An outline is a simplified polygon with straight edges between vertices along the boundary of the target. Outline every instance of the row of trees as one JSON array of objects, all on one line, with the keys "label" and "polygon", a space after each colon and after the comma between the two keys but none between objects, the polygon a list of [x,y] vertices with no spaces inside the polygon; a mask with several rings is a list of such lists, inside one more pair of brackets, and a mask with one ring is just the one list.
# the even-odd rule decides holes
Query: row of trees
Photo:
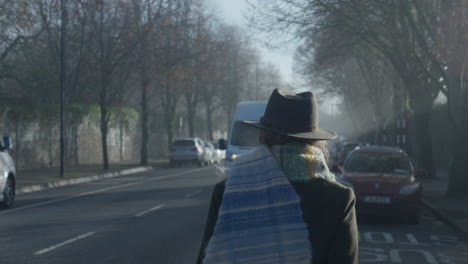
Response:
[{"label": "row of trees", "polygon": [[[326,92],[340,95],[347,112],[355,114],[356,123],[362,127],[371,127],[378,133],[392,117],[409,111],[415,126],[417,146],[416,155],[418,165],[434,174],[433,146],[430,125],[430,118],[437,98],[446,98],[449,112],[452,150],[450,169],[450,181],[448,193],[452,195],[465,194],[468,178],[464,172],[464,161],[468,155],[468,119],[466,115],[468,108],[468,83],[466,78],[468,71],[468,2],[461,0],[409,0],[387,1],[370,0],[356,1],[326,0],[257,0],[250,3],[255,13],[251,20],[258,28],[267,33],[288,32],[293,39],[300,41],[301,46],[298,50],[297,55],[302,75],[308,80],[315,83],[319,80],[326,88]],[[366,126],[363,122],[371,123]]]},{"label": "row of trees", "polygon": [[[129,107],[138,110],[140,129],[134,132],[141,140],[141,164],[148,164],[148,143],[155,123],[163,127],[169,144],[173,141],[178,113],[183,112],[188,126],[188,136],[195,136],[195,119],[201,116],[206,120],[206,135],[197,135],[213,140],[214,115],[225,115],[228,124],[236,104],[241,100],[265,99],[265,91],[281,84],[277,69],[261,61],[259,52],[252,43],[251,38],[240,29],[223,23],[207,11],[204,1],[199,0],[4,0],[0,4],[0,90],[2,98],[14,98],[18,100],[32,100],[39,104],[58,105],[60,101],[60,71],[64,70],[66,92],[65,99],[67,105],[83,104],[99,106],[99,119],[104,169],[109,168],[108,141],[109,126],[115,124],[110,120],[122,115],[121,121],[125,120],[125,111],[118,111]],[[65,128],[72,131],[74,120],[67,118]],[[64,55],[64,68],[60,67],[61,51]],[[155,120],[155,116],[161,116],[161,120]],[[60,41],[63,36],[63,47]]]}]

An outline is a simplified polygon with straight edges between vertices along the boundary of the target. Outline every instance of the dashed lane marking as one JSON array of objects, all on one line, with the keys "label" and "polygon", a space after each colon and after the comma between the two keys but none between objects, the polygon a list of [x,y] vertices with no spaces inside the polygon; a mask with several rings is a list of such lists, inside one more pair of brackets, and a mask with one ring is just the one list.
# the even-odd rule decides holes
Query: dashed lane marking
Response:
[{"label": "dashed lane marking", "polygon": [[84,234],[71,239],[65,241],[55,245],[49,247],[38,251],[33,254],[35,255],[41,255],[43,254],[51,251],[69,244],[85,238],[91,236],[95,234],[95,232],[90,232],[85,234]]},{"label": "dashed lane marking", "polygon": [[165,204],[161,204],[149,209],[135,215],[136,217],[140,217],[146,214],[151,212],[162,208],[166,206]]},{"label": "dashed lane marking", "polygon": [[16,208],[7,210],[0,213],[0,215],[7,214],[41,206],[55,203],[72,199],[89,195],[103,192],[111,190],[118,189],[131,186],[149,182],[162,180],[177,176],[191,173],[202,170],[207,169],[208,168],[200,168],[176,173],[173,173],[168,175],[135,182],[120,185],[111,187],[104,188],[93,191],[78,194],[62,198],[47,201]]},{"label": "dashed lane marking", "polygon": [[189,198],[201,193],[202,193],[202,190],[198,190],[196,191],[195,191],[191,193],[185,195],[185,197]]}]

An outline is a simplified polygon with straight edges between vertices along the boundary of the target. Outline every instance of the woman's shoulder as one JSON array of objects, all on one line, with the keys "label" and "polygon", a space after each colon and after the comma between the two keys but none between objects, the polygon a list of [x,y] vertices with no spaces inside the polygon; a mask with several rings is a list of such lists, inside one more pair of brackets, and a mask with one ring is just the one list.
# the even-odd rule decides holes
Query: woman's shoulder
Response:
[{"label": "woman's shoulder", "polygon": [[337,182],[319,178],[312,180],[308,182],[291,182],[296,191],[303,199],[307,199],[307,198],[316,200],[318,198],[325,200],[333,199],[339,198],[343,200],[354,200],[354,194],[352,189],[341,184]]}]

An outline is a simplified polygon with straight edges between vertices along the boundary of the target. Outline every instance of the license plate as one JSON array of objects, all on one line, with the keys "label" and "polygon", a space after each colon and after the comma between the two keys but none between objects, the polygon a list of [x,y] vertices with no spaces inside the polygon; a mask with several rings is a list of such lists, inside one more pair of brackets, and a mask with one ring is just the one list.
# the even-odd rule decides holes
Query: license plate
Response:
[{"label": "license plate", "polygon": [[363,198],[363,202],[368,203],[385,204],[389,204],[390,202],[390,197],[386,196],[364,196]]}]

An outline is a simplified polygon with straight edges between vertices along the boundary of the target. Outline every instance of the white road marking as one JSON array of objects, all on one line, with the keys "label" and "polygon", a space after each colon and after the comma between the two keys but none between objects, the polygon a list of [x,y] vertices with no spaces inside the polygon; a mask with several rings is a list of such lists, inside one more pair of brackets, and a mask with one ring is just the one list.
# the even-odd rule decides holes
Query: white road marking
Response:
[{"label": "white road marking", "polygon": [[15,208],[0,212],[0,215],[7,214],[27,209],[55,203],[72,199],[98,193],[121,188],[140,184],[155,181],[162,180],[176,176],[178,176],[202,170],[207,169],[207,167],[203,168],[200,168],[192,170],[175,173],[164,176],[153,178],[146,180],[139,181],[106,188],[95,190],[97,191],[92,191],[74,195],[62,198],[52,200],[33,204],[26,206]]},{"label": "white road marking", "polygon": [[52,246],[38,251],[33,254],[35,255],[40,255],[51,251],[64,246],[66,245],[77,241],[93,235],[96,233],[94,232],[90,232],[85,234],[84,234],[71,239],[67,240],[63,242]]},{"label": "white road marking", "polygon": [[135,215],[136,217],[140,217],[146,214],[151,212],[162,208],[166,206],[165,204],[160,204],[162,205],[159,205],[144,211]]},{"label": "white road marking", "polygon": [[198,194],[202,193],[202,190],[197,190],[197,191],[184,195],[188,198],[192,197]]}]

